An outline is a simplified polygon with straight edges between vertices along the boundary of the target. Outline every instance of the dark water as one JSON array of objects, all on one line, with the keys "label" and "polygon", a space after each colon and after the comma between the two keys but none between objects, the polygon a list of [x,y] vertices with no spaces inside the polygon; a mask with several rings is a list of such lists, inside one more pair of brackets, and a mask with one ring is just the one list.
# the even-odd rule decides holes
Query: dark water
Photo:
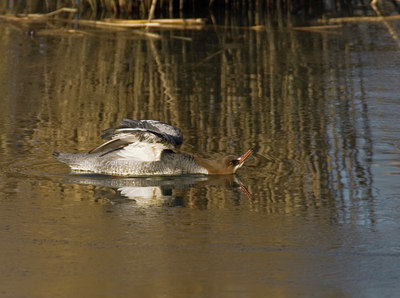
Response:
[{"label": "dark water", "polygon": [[[133,32],[75,27],[68,31],[53,25],[2,22],[0,26],[0,139],[0,261],[1,297],[135,296],[224,297],[299,296],[363,297],[396,296],[400,289],[400,189],[399,185],[400,161],[400,97],[400,50],[383,24],[360,23],[322,31],[225,29],[154,31],[158,38],[150,38]],[[186,140],[181,150],[210,158],[225,154],[240,154],[253,147],[255,154],[234,177],[192,177],[121,179],[89,175],[71,175],[69,169],[52,158],[52,151],[86,152],[99,144],[102,130],[115,125],[124,117],[136,119],[155,119],[174,124],[182,129]],[[391,23],[399,33],[399,23]]]}]

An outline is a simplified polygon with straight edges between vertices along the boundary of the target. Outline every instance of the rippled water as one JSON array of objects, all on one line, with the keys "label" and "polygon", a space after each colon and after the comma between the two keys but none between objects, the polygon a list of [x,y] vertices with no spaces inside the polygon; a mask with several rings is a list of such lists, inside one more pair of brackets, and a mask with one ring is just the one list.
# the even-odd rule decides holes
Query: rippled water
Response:
[{"label": "rippled water", "polygon": [[[316,31],[266,29],[257,31],[237,28],[209,28],[199,31],[155,31],[159,38],[151,38],[128,31],[115,31],[80,27],[67,31],[51,24],[0,23],[0,96],[1,100],[0,121],[0,219],[1,295],[9,297],[34,296],[194,296],[395,296],[400,289],[399,186],[399,101],[400,63],[399,48],[382,24],[363,23]],[[242,153],[252,147],[255,155],[232,177],[111,178],[98,175],[77,175],[51,157],[54,151],[82,152],[99,145],[102,130],[115,125],[124,117],[136,119],[158,119],[182,128],[186,140],[181,150],[210,158]],[[394,29],[400,32],[399,23],[393,23]]]}]

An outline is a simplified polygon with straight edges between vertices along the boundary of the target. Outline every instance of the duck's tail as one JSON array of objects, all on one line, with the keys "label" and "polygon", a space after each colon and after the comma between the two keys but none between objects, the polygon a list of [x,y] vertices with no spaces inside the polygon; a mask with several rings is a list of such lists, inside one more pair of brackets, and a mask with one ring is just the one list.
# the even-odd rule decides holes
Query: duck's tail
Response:
[{"label": "duck's tail", "polygon": [[66,153],[54,152],[53,154],[54,158],[61,162],[68,164],[69,164],[72,159],[71,156],[71,154]]},{"label": "duck's tail", "polygon": [[88,154],[80,154],[66,153],[54,152],[53,154],[54,158],[61,162],[66,164],[72,168],[70,169],[79,170],[84,170],[87,166],[85,161],[86,161]]}]

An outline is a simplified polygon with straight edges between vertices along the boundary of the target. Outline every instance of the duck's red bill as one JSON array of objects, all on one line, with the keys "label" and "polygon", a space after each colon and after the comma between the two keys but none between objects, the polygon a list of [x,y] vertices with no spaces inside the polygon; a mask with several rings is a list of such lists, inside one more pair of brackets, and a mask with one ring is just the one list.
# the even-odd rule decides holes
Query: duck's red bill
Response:
[{"label": "duck's red bill", "polygon": [[241,156],[240,156],[238,160],[240,166],[252,153],[254,151],[250,149],[248,151]]}]

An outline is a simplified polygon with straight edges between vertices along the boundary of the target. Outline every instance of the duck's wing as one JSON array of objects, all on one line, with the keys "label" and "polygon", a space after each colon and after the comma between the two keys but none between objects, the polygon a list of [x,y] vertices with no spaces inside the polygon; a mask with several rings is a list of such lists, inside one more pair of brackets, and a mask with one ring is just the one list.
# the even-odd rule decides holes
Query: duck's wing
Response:
[{"label": "duck's wing", "polygon": [[88,153],[101,153],[101,157],[110,153],[114,153],[123,158],[141,161],[150,161],[159,160],[163,150],[171,150],[183,143],[183,137],[181,131],[177,128],[171,125],[159,121],[149,120],[135,120],[125,119],[120,122],[120,126],[116,128],[112,128],[105,130],[102,138],[108,140],[107,142],[92,150]]},{"label": "duck's wing", "polygon": [[102,136],[103,139],[110,140],[114,138],[115,134],[125,131],[130,131],[130,129],[138,129],[145,130],[152,133],[157,134],[167,142],[176,147],[183,143],[183,138],[181,130],[178,128],[169,124],[160,121],[150,120],[138,120],[124,119],[120,122],[120,126],[116,128],[112,128],[105,130]]}]

